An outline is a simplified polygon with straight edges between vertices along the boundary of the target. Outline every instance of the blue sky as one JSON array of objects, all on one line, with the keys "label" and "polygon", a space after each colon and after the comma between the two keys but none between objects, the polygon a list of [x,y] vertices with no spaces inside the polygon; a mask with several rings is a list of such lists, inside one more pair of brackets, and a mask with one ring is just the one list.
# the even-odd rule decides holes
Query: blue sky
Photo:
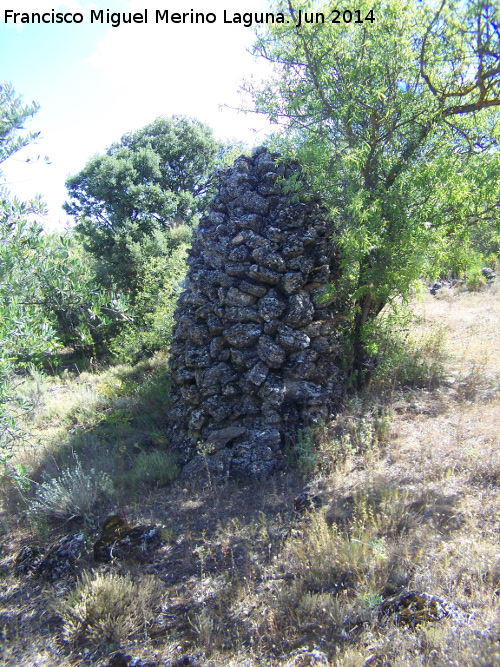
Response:
[{"label": "blue sky", "polygon": [[[38,142],[3,165],[2,171],[12,193],[25,200],[37,193],[42,195],[50,208],[44,225],[49,229],[62,229],[68,221],[61,207],[66,197],[64,182],[67,176],[80,170],[89,158],[102,151],[126,132],[138,129],[161,115],[185,114],[207,122],[221,139],[238,138],[253,144],[260,143],[270,128],[263,117],[242,114],[228,109],[220,109],[220,105],[239,106],[238,87],[244,77],[260,77],[266,70],[266,63],[256,63],[246,50],[254,40],[252,30],[240,25],[222,23],[223,10],[244,12],[267,10],[266,0],[254,0],[250,3],[239,0],[194,0],[188,5],[165,0],[96,1],[78,0],[0,0],[0,80],[9,81],[26,102],[37,101],[42,108],[28,125],[29,130],[42,132]],[[84,13],[84,22],[80,24],[15,25],[3,22],[6,8],[17,12],[70,11]],[[217,22],[212,25],[172,25],[156,24],[153,17],[155,10],[216,12]],[[142,13],[148,7],[148,25],[123,25],[117,28],[90,22],[90,9]],[[26,162],[26,157],[49,156],[50,164]]]}]

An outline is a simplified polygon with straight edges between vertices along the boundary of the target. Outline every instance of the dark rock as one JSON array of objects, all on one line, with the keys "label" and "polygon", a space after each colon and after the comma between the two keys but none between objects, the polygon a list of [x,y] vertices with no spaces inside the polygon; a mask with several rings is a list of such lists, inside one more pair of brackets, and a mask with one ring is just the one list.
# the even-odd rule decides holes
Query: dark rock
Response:
[{"label": "dark rock", "polygon": [[243,278],[250,274],[250,262],[246,263],[242,262],[234,262],[226,261],[225,268],[228,275],[240,278]]},{"label": "dark rock", "polygon": [[294,328],[304,327],[312,321],[314,312],[314,308],[307,292],[300,292],[302,293],[290,295],[288,310],[285,318],[285,322]]},{"label": "dark rock", "polygon": [[261,216],[254,213],[250,214],[246,214],[239,216],[238,220],[238,224],[241,228],[245,229],[249,229],[257,232],[260,230],[263,220]]},{"label": "dark rock", "polygon": [[30,574],[36,572],[39,564],[43,557],[43,552],[38,546],[30,546],[24,545],[14,559],[14,570],[17,576]]},{"label": "dark rock", "polygon": [[225,317],[228,322],[254,322],[258,323],[262,321],[262,318],[256,310],[249,307],[226,307],[225,311]]},{"label": "dark rock", "polygon": [[217,450],[225,446],[230,442],[243,435],[246,433],[246,428],[241,426],[228,426],[228,427],[207,433],[207,438],[211,444],[215,446]]},{"label": "dark rock", "polygon": [[110,659],[106,667],[165,667],[165,663],[154,660],[148,660],[144,661],[140,658],[136,658],[118,651]]},{"label": "dark rock", "polygon": [[227,305],[236,306],[249,306],[253,305],[256,301],[256,297],[252,295],[238,289],[232,286],[222,298],[221,301]]},{"label": "dark rock", "polygon": [[481,270],[481,274],[485,277],[488,282],[493,281],[496,277],[497,275],[494,270],[488,267],[483,267]]},{"label": "dark rock", "polygon": [[192,410],[188,423],[188,427],[190,430],[199,431],[205,424],[207,420],[208,416],[206,412],[202,409],[196,409]]},{"label": "dark rock", "polygon": [[273,285],[277,284],[280,278],[280,274],[266,267],[260,266],[254,264],[249,267],[248,272],[248,276],[258,282],[261,282],[269,285]]},{"label": "dark rock", "polygon": [[276,319],[280,317],[286,309],[287,305],[285,299],[279,295],[279,294],[275,289],[271,289],[266,295],[259,300],[258,307],[259,314],[265,322],[268,322]]},{"label": "dark rock", "polygon": [[[285,163],[265,149],[256,149],[251,157],[243,156],[236,161],[234,167],[221,173],[219,191],[194,234],[183,292],[179,297],[170,358],[172,381],[168,429],[170,438],[185,466],[183,475],[267,475],[283,467],[282,444],[295,436],[298,429],[335,414],[343,391],[344,376],[336,360],[340,350],[334,297],[329,296],[327,283],[340,273],[335,244],[335,222],[328,217],[317,197],[304,202],[294,200],[282,190],[277,178],[297,173],[299,166]],[[215,453],[197,454],[197,442],[211,445]]]},{"label": "dark rock", "polygon": [[185,354],[185,362],[186,366],[196,368],[205,368],[210,366],[211,362],[209,350],[204,349],[199,349],[195,348],[188,350]]},{"label": "dark rock", "polygon": [[281,406],[285,398],[286,389],[284,380],[281,374],[274,373],[270,373],[264,383],[259,390],[258,394],[262,399],[264,403],[275,408]]},{"label": "dark rock", "polygon": [[294,511],[299,514],[319,508],[322,504],[322,500],[320,496],[312,494],[304,490],[294,501]]},{"label": "dark rock", "polygon": [[257,350],[257,354],[261,360],[271,368],[280,368],[284,361],[286,356],[284,349],[275,343],[271,337],[263,334],[259,339]]},{"label": "dark rock", "polygon": [[78,563],[86,554],[85,542],[83,532],[75,535],[66,535],[53,542],[44,553],[38,546],[24,546],[17,555],[15,559],[15,572],[17,576],[30,574],[54,582],[69,573],[75,573],[78,567]]},{"label": "dark rock", "polygon": [[245,324],[239,323],[224,331],[224,336],[229,343],[234,347],[239,348],[244,348],[249,347],[255,343],[258,340],[262,330],[261,326],[254,324]]},{"label": "dark rock", "polygon": [[292,328],[283,323],[279,323],[277,329],[278,333],[276,339],[277,343],[288,353],[291,353],[306,349],[310,343],[310,338],[301,330],[292,329]]},{"label": "dark rock", "polygon": [[231,416],[232,412],[231,406],[226,398],[219,396],[212,396],[203,403],[203,408],[213,419],[216,424]]},{"label": "dark rock", "polygon": [[252,253],[252,257],[255,262],[261,266],[276,272],[285,272],[287,267],[285,260],[277,253],[264,248],[256,248]]},{"label": "dark rock", "polygon": [[284,275],[280,280],[279,285],[285,294],[289,295],[299,291],[306,284],[307,280],[306,276],[300,272],[289,272]]},{"label": "dark rock", "polygon": [[240,288],[241,290],[257,297],[261,297],[265,295],[268,290],[268,288],[258,284],[250,283],[246,281],[242,281],[240,284]]},{"label": "dark rock", "polygon": [[245,370],[250,368],[258,361],[256,349],[231,349],[231,361],[234,367],[239,370]]},{"label": "dark rock", "polygon": [[245,245],[240,245],[235,248],[230,252],[228,257],[231,262],[243,262],[247,261],[251,259],[251,250]]},{"label": "dark rock", "polygon": [[260,360],[245,376],[248,381],[256,386],[260,386],[265,380],[268,374],[269,370],[267,365]]},{"label": "dark rock", "polygon": [[385,600],[379,605],[378,610],[379,618],[386,621],[390,619],[398,625],[407,625],[414,627],[425,622],[435,622],[440,621],[446,618],[451,618],[455,620],[464,620],[466,615],[454,605],[437,596],[425,592],[417,591],[409,591]]},{"label": "dark rock", "polygon": [[153,550],[161,545],[160,526],[131,526],[122,515],[115,515],[107,518],[105,522],[100,536],[93,545],[94,560],[101,561],[120,560],[127,557],[143,560],[149,556]]},{"label": "dark rock", "polygon": [[[265,198],[253,192],[246,192],[239,198],[242,205],[246,211],[263,216],[267,215],[269,208],[269,201]],[[242,221],[250,217],[249,216],[241,216]],[[239,224],[241,225],[241,220]]]}]

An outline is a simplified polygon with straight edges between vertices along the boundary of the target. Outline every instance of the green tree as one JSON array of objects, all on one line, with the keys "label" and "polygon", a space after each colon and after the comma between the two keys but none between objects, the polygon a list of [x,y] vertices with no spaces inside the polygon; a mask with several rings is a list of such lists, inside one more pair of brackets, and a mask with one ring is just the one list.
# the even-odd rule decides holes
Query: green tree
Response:
[{"label": "green tree", "polygon": [[[30,362],[38,364],[65,345],[93,348],[115,332],[116,323],[127,321],[128,302],[102,290],[94,281],[82,251],[71,234],[44,235],[39,219],[44,215],[44,205],[40,200],[21,202],[11,197],[5,187],[0,187],[0,444],[5,447],[16,433],[16,422],[12,413],[11,386],[14,373]],[[17,136],[24,128],[24,124],[37,110],[37,105],[25,106],[9,84],[0,84],[0,163],[34,140],[39,135],[32,133]],[[0,447],[0,462],[5,464],[8,458]]]},{"label": "green tree", "polygon": [[86,248],[98,262],[99,280],[108,286],[116,284],[119,289],[135,294],[142,264],[153,258],[167,255],[179,245],[180,233],[171,234],[172,228],[180,225],[186,228],[182,241],[189,241],[190,229],[204,210],[214,187],[213,173],[228,149],[215,140],[209,127],[193,119],[175,116],[171,119],[159,118],[142,129],[125,135],[102,155],[98,155],[91,159],[81,172],[66,181],[70,199],[64,206],[65,210],[77,220],[77,231],[81,234]]},{"label": "green tree", "polygon": [[0,108],[1,112],[0,121],[0,164],[17,152],[31,143],[39,136],[39,133],[28,132],[22,136],[19,135],[19,131],[24,129],[25,124],[39,109],[39,105],[34,102],[30,105],[23,104],[21,96],[17,96],[11,84],[7,82],[0,82]]},{"label": "green tree", "polygon": [[[6,297],[10,299],[10,290],[3,288],[10,280],[11,272],[33,239],[19,228],[19,218],[43,213],[43,206],[40,201],[34,201],[27,204],[9,200],[4,186],[0,184],[0,446],[10,440],[16,428],[14,419],[8,407],[10,396],[9,380],[14,369],[14,353],[13,346],[20,343],[29,345],[35,355],[52,349],[56,345],[55,333],[46,320],[33,311],[28,311],[24,320],[19,319],[20,313],[15,298],[6,304]],[[33,141],[38,135],[30,132],[20,135],[26,123],[38,110],[38,104],[25,105],[8,82],[0,82],[0,164]],[[2,446],[0,449],[0,463],[6,464],[7,458]]]},{"label": "green tree", "polygon": [[124,323],[130,321],[128,299],[100,287],[95,281],[90,260],[72,233],[46,235],[38,222],[27,220],[24,205],[4,199],[0,204],[0,254],[2,261],[0,272],[0,296],[3,318],[0,330],[4,332],[2,343],[4,351],[18,363],[41,361],[44,356],[63,346],[94,351],[102,348]]},{"label": "green tree", "polygon": [[268,25],[254,43],[254,54],[270,61],[274,72],[262,86],[244,86],[253,94],[254,108],[285,128],[276,143],[301,161],[316,192],[320,192],[337,221],[343,268],[341,283],[332,287],[348,311],[350,346],[348,366],[361,376],[370,364],[369,328],[386,303],[399,296],[407,297],[413,281],[441,264],[442,256],[457,246],[467,247],[472,231],[482,226],[498,225],[500,162],[499,148],[500,62],[500,5],[488,0],[441,0],[440,4],[410,0],[385,0],[376,4],[361,0],[355,12],[333,12],[328,5],[306,0],[291,0],[277,4],[290,23]]}]

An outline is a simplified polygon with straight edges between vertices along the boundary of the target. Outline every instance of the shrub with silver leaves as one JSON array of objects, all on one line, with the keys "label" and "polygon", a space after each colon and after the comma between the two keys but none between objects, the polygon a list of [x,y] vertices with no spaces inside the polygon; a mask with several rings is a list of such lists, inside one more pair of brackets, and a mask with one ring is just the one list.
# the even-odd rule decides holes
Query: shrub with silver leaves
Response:
[{"label": "shrub with silver leaves", "polygon": [[36,498],[29,503],[31,511],[38,515],[44,515],[50,518],[59,519],[68,519],[76,517],[83,517],[89,514],[97,499],[98,485],[94,475],[85,473],[79,461],[75,467],[63,470],[59,476],[41,484],[37,489]]}]

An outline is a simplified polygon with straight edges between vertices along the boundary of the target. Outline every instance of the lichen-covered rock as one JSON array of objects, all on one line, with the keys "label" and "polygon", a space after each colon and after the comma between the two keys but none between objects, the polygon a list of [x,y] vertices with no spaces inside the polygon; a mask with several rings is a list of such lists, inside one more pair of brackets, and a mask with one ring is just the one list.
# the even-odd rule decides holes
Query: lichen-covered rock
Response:
[{"label": "lichen-covered rock", "polygon": [[287,439],[295,437],[298,428],[310,425],[335,413],[344,388],[344,375],[339,366],[338,306],[326,291],[326,283],[335,279],[339,272],[333,223],[317,200],[299,201],[281,191],[278,177],[288,178],[299,167],[285,164],[265,149],[256,149],[252,156],[242,156],[221,175],[219,190],[195,234],[189,256],[185,290],[178,300],[170,361],[173,383],[170,395],[172,406],[169,417],[170,436],[185,465],[184,476],[191,476],[205,470],[224,475],[266,476],[282,465],[281,450]]},{"label": "lichen-covered rock", "polygon": [[124,517],[120,515],[114,515],[107,518],[100,535],[94,544],[93,553],[95,560],[104,562],[129,558],[143,560],[147,558],[155,548],[161,545],[160,526],[144,526],[140,525],[134,526],[129,525]]}]

